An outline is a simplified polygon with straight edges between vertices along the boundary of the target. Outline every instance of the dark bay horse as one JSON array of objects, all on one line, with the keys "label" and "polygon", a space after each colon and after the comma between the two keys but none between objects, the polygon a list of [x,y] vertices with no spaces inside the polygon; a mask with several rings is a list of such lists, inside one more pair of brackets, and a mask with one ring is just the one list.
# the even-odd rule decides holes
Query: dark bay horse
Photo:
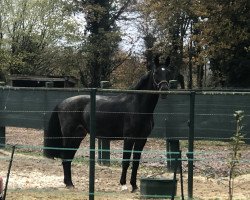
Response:
[{"label": "dark bay horse", "polygon": [[[122,186],[126,185],[126,177],[130,162],[129,161],[133,150],[133,157],[132,172],[130,182],[132,186],[132,192],[138,188],[136,182],[137,176],[137,172],[142,151],[149,135],[154,126],[153,113],[159,97],[158,94],[139,93],[137,94],[121,94],[114,96],[101,96],[97,95],[96,100],[96,137],[111,139],[120,139],[124,140],[122,168],[122,172],[120,182]],[[73,186],[71,175],[71,162],[81,142],[90,130],[90,95],[80,95],[72,97],[66,99],[57,105],[51,115],[48,128],[45,132],[44,143],[44,155],[49,158],[61,158],[64,172],[64,182],[68,188]],[[169,81],[171,76],[171,72],[169,68],[170,58],[168,57],[164,63],[160,65],[159,57],[155,57],[155,68],[142,77],[133,89],[136,90],[169,90]],[[72,148],[69,150],[56,148]]]}]

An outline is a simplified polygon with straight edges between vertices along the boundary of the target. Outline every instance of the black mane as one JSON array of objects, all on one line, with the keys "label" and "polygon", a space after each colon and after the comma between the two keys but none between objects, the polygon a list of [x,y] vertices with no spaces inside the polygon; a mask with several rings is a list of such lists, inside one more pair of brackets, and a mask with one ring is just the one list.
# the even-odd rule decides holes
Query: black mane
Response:
[{"label": "black mane", "polygon": [[144,75],[142,76],[138,83],[137,83],[133,86],[129,89],[136,90],[140,90],[145,89],[148,83],[149,78],[150,78],[151,73],[150,71],[148,72]]}]

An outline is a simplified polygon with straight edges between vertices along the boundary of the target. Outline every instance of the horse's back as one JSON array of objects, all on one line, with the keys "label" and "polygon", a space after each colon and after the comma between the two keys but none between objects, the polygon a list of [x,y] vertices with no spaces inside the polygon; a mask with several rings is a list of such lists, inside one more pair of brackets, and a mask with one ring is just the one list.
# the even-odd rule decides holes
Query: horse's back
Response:
[{"label": "horse's back", "polygon": [[62,111],[66,110],[69,111],[71,110],[74,111],[82,110],[86,105],[87,104],[90,102],[90,96],[88,95],[80,95],[76,96],[70,97],[64,100],[60,103],[59,102],[58,109]]},{"label": "horse's back", "polygon": [[[96,137],[102,138],[100,137],[111,139],[121,139],[123,136],[124,116],[126,112],[126,102],[121,99],[122,97],[119,95],[115,96],[97,96],[96,101]],[[87,125],[89,125],[90,119],[90,104],[88,104],[85,108],[84,119],[87,123]]]}]

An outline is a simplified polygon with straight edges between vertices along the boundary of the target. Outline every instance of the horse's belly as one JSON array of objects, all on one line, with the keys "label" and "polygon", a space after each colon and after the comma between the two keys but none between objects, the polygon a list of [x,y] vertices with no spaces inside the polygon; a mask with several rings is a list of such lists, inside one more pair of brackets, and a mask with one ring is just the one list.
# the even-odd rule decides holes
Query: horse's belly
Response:
[{"label": "horse's belly", "polygon": [[96,137],[101,138],[105,138],[113,140],[122,139],[123,137],[123,123],[122,119],[116,118],[117,119],[111,118],[102,118],[96,120]]}]

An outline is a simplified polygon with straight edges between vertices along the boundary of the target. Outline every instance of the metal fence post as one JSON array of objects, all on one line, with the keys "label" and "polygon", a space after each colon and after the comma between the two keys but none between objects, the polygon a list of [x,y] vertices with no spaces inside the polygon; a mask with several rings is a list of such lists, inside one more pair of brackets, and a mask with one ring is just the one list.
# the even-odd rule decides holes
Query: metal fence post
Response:
[{"label": "metal fence post", "polygon": [[[0,149],[3,148],[5,148],[6,140],[6,130],[5,126],[1,126],[0,129]],[[1,108],[1,110],[4,106],[2,105],[4,97],[3,96],[3,91],[1,90],[0,102]],[[0,114],[3,115],[3,113]]]},{"label": "metal fence post", "polygon": [[0,149],[3,148],[5,148],[6,140],[6,131],[5,127],[0,127]]},{"label": "metal fence post", "polygon": [[94,193],[95,175],[95,144],[96,126],[96,89],[91,89],[90,94],[91,101],[90,120],[90,153],[89,172],[89,200],[94,200]]},{"label": "metal fence post", "polygon": [[196,95],[195,91],[192,91],[190,94],[190,113],[189,126],[189,130],[188,147],[188,155],[187,153],[188,159],[188,198],[191,199],[193,198],[193,168],[194,150],[194,131],[195,105],[195,95]]},{"label": "metal fence post", "polygon": [[8,185],[10,173],[11,173],[11,169],[14,155],[16,146],[12,146],[12,150],[11,157],[9,164],[7,176],[5,186],[3,197],[3,200],[7,199],[6,198]]},{"label": "metal fence post", "polygon": [[[44,135],[47,135],[45,134],[48,130],[48,122],[51,115],[53,111],[50,113],[45,112],[49,110],[49,103],[48,94],[49,90],[45,90],[44,93],[44,103],[43,108],[44,112],[39,114],[43,115],[43,123],[44,121],[43,125]],[[46,89],[47,88],[53,88],[54,86],[54,82],[45,82]]]},{"label": "metal fence post", "polygon": [[[166,140],[167,156],[167,169],[170,171],[174,171],[176,165],[180,165],[180,160],[176,160],[179,158],[179,154],[178,153],[180,150],[180,144],[179,140],[175,140],[171,139],[172,140]],[[167,132],[166,130],[166,134],[167,136]]]},{"label": "metal fence post", "polygon": [[[98,139],[98,163],[101,165],[110,166],[110,140],[104,139]],[[101,88],[108,88],[109,86],[109,81],[101,81]]]},{"label": "metal fence post", "polygon": [[[180,160],[178,160],[179,156],[178,152],[180,152],[180,144],[179,140],[173,139],[168,139],[166,140],[167,160],[167,169],[170,171],[175,171],[176,165],[180,165]],[[178,81],[176,80],[171,80],[169,81],[170,89],[177,89],[178,85]],[[166,124],[165,125],[166,129],[167,129],[168,123],[167,125],[167,120],[165,119]],[[167,130],[166,131],[166,139],[168,134]]]}]

